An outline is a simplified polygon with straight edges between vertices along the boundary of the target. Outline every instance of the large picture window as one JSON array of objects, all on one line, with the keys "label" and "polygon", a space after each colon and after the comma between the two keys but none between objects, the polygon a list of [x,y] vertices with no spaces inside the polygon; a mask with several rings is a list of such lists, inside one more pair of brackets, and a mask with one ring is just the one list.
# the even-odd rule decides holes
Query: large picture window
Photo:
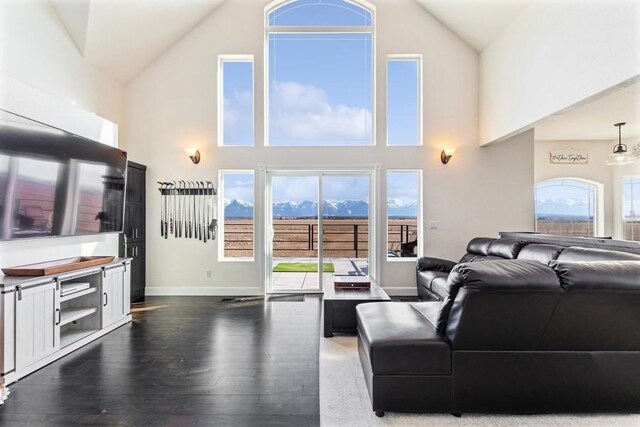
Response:
[{"label": "large picture window", "polygon": [[387,256],[388,260],[409,259],[420,256],[422,246],[421,237],[421,203],[422,173],[418,170],[389,170],[386,175],[387,201]]},{"label": "large picture window", "polygon": [[250,170],[239,170],[227,171],[221,170],[219,174],[219,187],[221,191],[219,198],[221,204],[220,209],[223,213],[219,224],[220,238],[219,254],[221,260],[253,260],[254,254],[254,172]]},{"label": "large picture window", "polygon": [[373,57],[373,16],[371,11],[351,1],[339,0],[298,0],[285,3],[267,13],[267,62],[268,75],[267,84],[267,145],[276,146],[361,146],[374,144]]},{"label": "large picture window", "polygon": [[537,183],[535,191],[536,231],[541,233],[572,236],[589,237],[595,236],[597,225],[597,185],[588,181],[577,179],[554,179]]},{"label": "large picture window", "polygon": [[393,55],[388,58],[387,63],[387,146],[411,146],[422,145],[422,102],[421,89],[422,85],[421,72],[421,57],[413,55]]},{"label": "large picture window", "polygon": [[218,144],[224,146],[254,146],[254,100],[253,77],[253,55],[220,55],[218,69],[218,90],[219,98],[218,109],[219,113],[218,122]]},{"label": "large picture window", "polygon": [[624,239],[631,240],[640,241],[640,176],[633,176],[623,178],[623,231]]}]

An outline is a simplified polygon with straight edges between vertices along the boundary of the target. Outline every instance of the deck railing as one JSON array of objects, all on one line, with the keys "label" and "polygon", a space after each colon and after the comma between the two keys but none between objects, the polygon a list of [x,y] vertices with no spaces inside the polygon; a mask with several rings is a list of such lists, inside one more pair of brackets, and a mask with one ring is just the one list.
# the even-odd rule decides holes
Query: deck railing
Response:
[{"label": "deck railing", "polygon": [[[323,222],[323,255],[329,257],[367,258],[369,250],[369,226],[367,220],[330,219]],[[274,220],[273,256],[282,257],[316,257],[318,253],[318,227],[317,220]],[[253,229],[250,221],[236,220],[226,220],[224,226],[225,256],[250,256],[253,237]],[[416,239],[417,233],[417,220],[390,220],[388,228],[388,250],[399,254],[401,245]]]}]

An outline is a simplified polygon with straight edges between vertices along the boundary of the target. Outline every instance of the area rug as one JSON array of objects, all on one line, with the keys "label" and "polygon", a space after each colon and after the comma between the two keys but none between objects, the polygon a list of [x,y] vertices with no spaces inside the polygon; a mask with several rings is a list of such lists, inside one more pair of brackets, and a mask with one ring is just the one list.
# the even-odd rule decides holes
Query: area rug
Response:
[{"label": "area rug", "polygon": [[327,427],[418,426],[438,427],[443,426],[494,426],[503,427],[512,426],[525,427],[542,426],[567,427],[640,426],[640,415],[572,415],[494,415],[464,414],[460,419],[448,414],[414,414],[386,413],[383,418],[376,417],[372,410],[357,352],[357,341],[355,337],[342,337],[320,338],[319,372],[320,378],[320,415],[321,425]]},{"label": "area rug", "polygon": [[[273,272],[292,273],[318,273],[318,263],[292,262],[290,263],[279,263],[273,268]],[[324,263],[323,266],[323,272],[328,273],[334,273],[335,271],[334,265],[331,263]]]}]

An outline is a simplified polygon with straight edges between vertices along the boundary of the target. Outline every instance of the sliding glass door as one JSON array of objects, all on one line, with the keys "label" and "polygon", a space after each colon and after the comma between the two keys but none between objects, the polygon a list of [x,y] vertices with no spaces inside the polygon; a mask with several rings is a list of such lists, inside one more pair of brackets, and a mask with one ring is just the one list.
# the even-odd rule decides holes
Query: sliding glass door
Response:
[{"label": "sliding glass door", "polygon": [[267,222],[266,226],[267,270],[267,293],[317,293],[322,291],[324,286],[333,286],[333,277],[340,275],[370,275],[371,231],[371,199],[373,181],[371,172],[305,171],[267,171]]}]

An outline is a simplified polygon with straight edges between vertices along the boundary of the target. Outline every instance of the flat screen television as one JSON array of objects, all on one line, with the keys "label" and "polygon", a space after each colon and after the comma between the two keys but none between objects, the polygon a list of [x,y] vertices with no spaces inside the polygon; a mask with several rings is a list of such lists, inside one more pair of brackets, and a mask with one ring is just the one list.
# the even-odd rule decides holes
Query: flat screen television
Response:
[{"label": "flat screen television", "polygon": [[0,240],[12,240],[28,238],[74,236],[119,232],[123,229],[127,161],[126,153],[120,150],[0,109]]}]

